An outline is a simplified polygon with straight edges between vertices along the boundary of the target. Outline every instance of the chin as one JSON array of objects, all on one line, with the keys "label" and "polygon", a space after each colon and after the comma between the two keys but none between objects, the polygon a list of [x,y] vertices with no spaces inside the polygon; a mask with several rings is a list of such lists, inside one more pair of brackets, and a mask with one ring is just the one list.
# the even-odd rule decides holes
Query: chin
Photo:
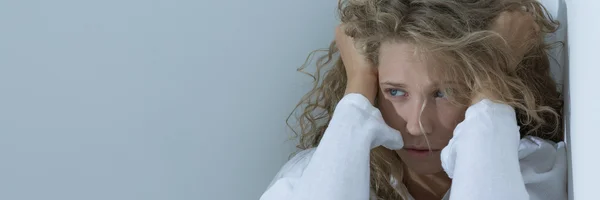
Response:
[{"label": "chin", "polygon": [[439,151],[434,152],[429,155],[424,156],[420,155],[415,156],[402,149],[396,151],[399,156],[408,168],[411,171],[417,174],[421,175],[434,174],[443,171],[441,164],[441,160],[440,156],[441,152]]}]

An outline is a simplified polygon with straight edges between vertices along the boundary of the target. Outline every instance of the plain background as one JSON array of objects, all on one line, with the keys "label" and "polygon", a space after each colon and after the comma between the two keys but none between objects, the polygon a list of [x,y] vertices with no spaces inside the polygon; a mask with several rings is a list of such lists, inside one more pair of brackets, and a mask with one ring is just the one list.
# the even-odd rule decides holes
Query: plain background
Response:
[{"label": "plain background", "polygon": [[286,127],[285,120],[300,98],[309,88],[311,79],[296,71],[310,51],[329,46],[336,23],[334,0],[263,0],[259,1],[237,0],[94,0],[0,0],[0,200],[175,200],[222,199],[227,200],[258,199],[278,170],[294,150],[294,142],[287,142],[292,134]]},{"label": "plain background", "polygon": [[[284,121],[301,95],[308,91],[310,79],[296,71],[310,51],[327,46],[333,35],[335,1],[314,0],[290,1],[264,0],[258,1],[236,0],[219,1],[167,0],[53,0],[0,0],[0,199],[14,200],[147,199],[257,199],[294,148]],[[597,130],[598,94],[592,86],[597,83],[596,48],[599,44],[600,29],[587,23],[588,19],[595,19],[600,6],[599,2],[567,0],[567,7],[563,1],[541,0],[552,8],[569,9],[569,47],[571,68],[564,73],[554,70],[557,79],[571,81],[565,88],[568,101],[574,103],[565,110],[566,119],[574,119],[572,124],[568,123],[567,130],[575,132],[570,139],[573,153],[576,199],[596,199],[595,181],[600,178],[595,162],[598,137]],[[565,10],[558,12],[561,20],[566,20]],[[558,56],[560,62],[568,61]]]},{"label": "plain background", "polygon": [[598,88],[600,69],[598,48],[600,44],[600,12],[600,1],[566,0],[568,11],[569,64],[568,73],[569,90],[567,102],[568,107],[565,113],[569,120],[567,127],[570,132],[570,147],[572,166],[572,193],[575,200],[594,200],[599,199],[597,182],[600,178],[598,147],[600,137],[598,125],[600,124],[600,105],[598,101],[600,93],[595,92]]}]

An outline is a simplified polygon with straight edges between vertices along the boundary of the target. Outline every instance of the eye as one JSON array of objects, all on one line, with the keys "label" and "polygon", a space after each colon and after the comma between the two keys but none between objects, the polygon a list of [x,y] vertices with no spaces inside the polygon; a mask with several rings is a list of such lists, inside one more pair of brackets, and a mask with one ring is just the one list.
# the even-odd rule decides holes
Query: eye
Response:
[{"label": "eye", "polygon": [[398,89],[389,89],[388,92],[392,97],[406,96],[406,92],[403,91]]},{"label": "eye", "polygon": [[439,90],[435,92],[434,95],[435,98],[446,98],[446,93]]}]

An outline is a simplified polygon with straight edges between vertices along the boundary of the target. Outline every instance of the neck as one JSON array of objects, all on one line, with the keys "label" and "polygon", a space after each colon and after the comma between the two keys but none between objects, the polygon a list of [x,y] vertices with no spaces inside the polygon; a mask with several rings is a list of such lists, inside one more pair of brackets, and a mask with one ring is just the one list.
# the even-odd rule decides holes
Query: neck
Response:
[{"label": "neck", "polygon": [[447,192],[451,184],[451,180],[444,171],[433,174],[423,175],[416,174],[413,172],[408,172],[407,174],[408,176],[403,180],[410,194],[416,199],[441,199]]}]

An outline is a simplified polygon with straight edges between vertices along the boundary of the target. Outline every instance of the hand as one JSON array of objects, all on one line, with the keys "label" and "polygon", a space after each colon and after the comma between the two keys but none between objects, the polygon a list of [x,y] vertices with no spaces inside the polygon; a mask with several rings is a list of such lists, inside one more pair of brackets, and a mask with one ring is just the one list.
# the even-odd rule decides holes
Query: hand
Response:
[{"label": "hand", "polygon": [[[539,37],[540,31],[540,27],[535,21],[533,15],[523,10],[518,10],[514,11],[505,11],[498,15],[490,29],[500,34],[500,36],[508,43],[512,55],[512,59],[508,66],[510,71],[514,70],[529,50],[536,45],[537,40],[536,37]],[[489,92],[480,91],[474,93],[471,99],[471,105],[475,104],[484,99],[497,100],[499,95],[489,94]]]},{"label": "hand", "polygon": [[371,65],[364,55],[361,54],[356,48],[354,39],[344,33],[342,25],[336,26],[335,35],[335,39],[337,47],[339,50],[342,61],[345,67],[347,78],[347,82],[345,94],[354,93],[358,93],[364,95],[373,105],[377,92],[378,86],[376,69]]},{"label": "hand", "polygon": [[482,92],[475,92],[471,99],[470,105],[476,104],[477,103],[484,99],[496,100],[500,98],[496,97],[499,95],[490,94]]},{"label": "hand", "polygon": [[513,70],[523,58],[526,53],[538,42],[537,38],[540,34],[540,26],[536,23],[532,14],[526,11],[525,7],[521,10],[509,11],[505,11],[498,15],[491,27],[491,30],[497,32],[508,44],[513,57],[509,67],[513,67]]}]

